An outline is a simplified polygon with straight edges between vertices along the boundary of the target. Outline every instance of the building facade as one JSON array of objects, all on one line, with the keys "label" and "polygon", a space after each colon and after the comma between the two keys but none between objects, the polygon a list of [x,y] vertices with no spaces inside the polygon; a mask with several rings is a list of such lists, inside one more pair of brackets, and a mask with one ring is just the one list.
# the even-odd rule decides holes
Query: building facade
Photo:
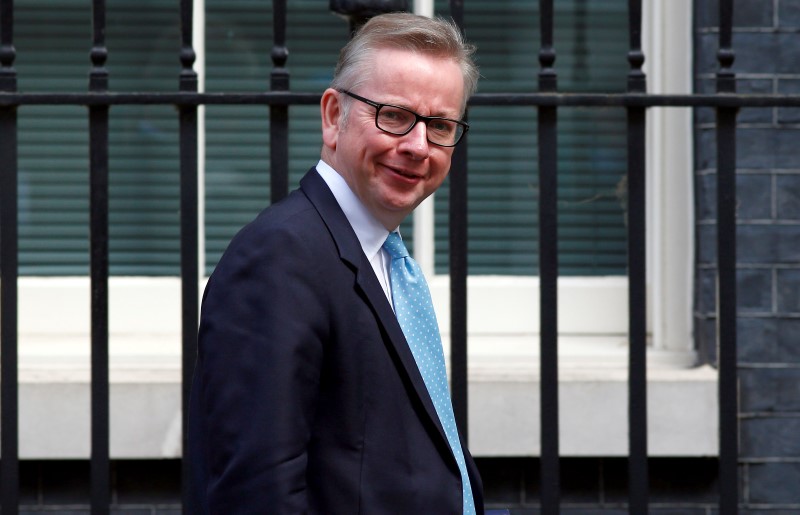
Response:
[{"label": "building facade", "polygon": [[[88,285],[85,111],[76,106],[25,106],[20,109],[20,470],[22,512],[89,513]],[[111,115],[111,442],[113,513],[180,513],[180,287],[177,278],[177,126],[171,106],[118,107]],[[711,514],[718,503],[717,471],[715,177],[714,111],[709,108],[653,108],[648,142],[648,282],[650,497],[652,513]],[[562,513],[627,513],[626,353],[627,329],[625,134],[623,110],[566,108],[559,110],[560,303]],[[469,179],[470,441],[484,477],[489,506],[536,514],[540,499],[538,370],[536,112],[519,108],[475,107],[470,110]],[[800,380],[800,208],[799,108],[742,108],[737,133],[738,258],[741,512],[781,514],[800,511]],[[208,274],[233,232],[267,204],[268,111],[245,106],[206,106],[202,130],[204,269]],[[713,92],[717,68],[718,20],[716,2],[650,2],[645,13],[645,48],[649,91],[659,93]],[[556,66],[560,90],[570,92],[623,92],[628,68],[626,2],[572,1],[556,5]],[[197,66],[205,92],[259,91],[269,87],[270,9],[257,2],[204,1]],[[735,1],[734,47],[738,92],[769,94],[799,93],[800,4],[797,0]],[[17,67],[20,91],[84,90],[89,7],[18,2]],[[163,1],[118,3],[109,14],[110,88],[122,91],[174,90],[177,7]],[[466,36],[478,44],[483,93],[536,91],[538,8],[522,1],[466,3]],[[321,91],[328,82],[336,52],[347,37],[346,25],[318,2],[291,2],[287,27],[292,91]],[[447,190],[403,227],[430,277],[444,334],[448,340]],[[292,107],[290,177],[296,180],[319,155],[314,106]],[[446,1],[425,8],[447,14]]]}]

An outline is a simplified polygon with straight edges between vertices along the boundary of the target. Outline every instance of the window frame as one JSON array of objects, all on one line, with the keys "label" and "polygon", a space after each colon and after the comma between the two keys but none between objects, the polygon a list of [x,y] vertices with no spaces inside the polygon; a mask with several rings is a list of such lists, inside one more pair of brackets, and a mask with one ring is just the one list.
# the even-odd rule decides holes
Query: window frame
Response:
[{"label": "window frame", "polygon": [[[647,206],[647,242],[648,336],[653,360],[662,365],[692,366],[696,360],[692,331],[692,298],[694,245],[693,234],[692,133],[690,108],[653,108],[648,111],[647,126],[646,198]],[[586,362],[580,348],[592,354],[587,343],[595,339],[598,352],[606,356],[613,352],[608,342],[617,342],[627,334],[627,279],[624,275],[603,277],[559,277],[559,333],[562,346],[566,346],[565,359]],[[692,38],[692,10],[688,0],[669,1],[657,0],[646,4],[643,14],[643,49],[648,58],[645,67],[649,93],[691,93],[692,87]],[[468,281],[469,304],[505,305],[510,319],[537,319],[525,332],[532,341],[538,341],[538,312],[530,303],[508,302],[498,287],[512,278],[520,285],[525,285],[527,297],[539,299],[538,282],[529,276],[471,276]],[[449,281],[446,275],[435,274],[434,195],[419,206],[414,214],[414,256],[431,281],[437,313],[446,313],[449,308],[448,289],[441,286]],[[470,308],[468,319],[472,327],[484,326],[491,310]],[[572,311],[587,298],[595,298],[599,304],[577,316]],[[508,324],[497,329],[497,335],[519,335],[519,328]],[[619,364],[623,364],[627,354],[613,343]],[[428,1],[416,4],[427,4],[417,12],[432,15],[432,6]],[[480,343],[470,341],[470,349],[483,354]],[[474,286],[491,293],[488,299],[476,293]],[[440,322],[444,333],[449,332],[449,325]],[[470,327],[468,335],[477,336]]]}]

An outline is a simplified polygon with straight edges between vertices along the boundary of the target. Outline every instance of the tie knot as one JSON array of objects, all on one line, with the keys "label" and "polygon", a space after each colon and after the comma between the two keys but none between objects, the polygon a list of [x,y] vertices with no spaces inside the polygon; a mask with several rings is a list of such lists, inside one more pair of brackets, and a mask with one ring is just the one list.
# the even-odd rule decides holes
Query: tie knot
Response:
[{"label": "tie knot", "polygon": [[404,258],[410,256],[398,232],[391,232],[382,246],[390,255],[394,259]]}]

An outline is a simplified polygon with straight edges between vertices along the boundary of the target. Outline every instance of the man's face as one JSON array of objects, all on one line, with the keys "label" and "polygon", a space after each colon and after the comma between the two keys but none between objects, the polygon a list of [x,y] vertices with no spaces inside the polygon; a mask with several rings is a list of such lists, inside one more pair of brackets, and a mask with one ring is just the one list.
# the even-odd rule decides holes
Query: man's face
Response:
[{"label": "man's face", "polygon": [[[443,182],[449,171],[453,149],[434,145],[427,141],[427,126],[420,121],[408,134],[401,136],[385,133],[376,127],[374,107],[329,89],[324,94],[322,104],[324,149],[323,158],[344,177],[349,186],[375,217],[389,230],[393,229],[423,200],[435,191]],[[459,119],[464,92],[463,79],[459,66],[453,61],[392,49],[383,49],[376,52],[369,79],[352,92],[378,103],[402,106],[423,115]],[[343,126],[340,116],[342,101],[351,101],[347,120]]]}]

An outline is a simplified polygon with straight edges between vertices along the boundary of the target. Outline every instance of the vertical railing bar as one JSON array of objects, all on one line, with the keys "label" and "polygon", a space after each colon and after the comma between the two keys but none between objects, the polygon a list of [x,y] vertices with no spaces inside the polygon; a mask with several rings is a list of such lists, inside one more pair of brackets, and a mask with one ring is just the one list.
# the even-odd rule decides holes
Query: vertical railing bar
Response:
[{"label": "vertical railing bar", "polygon": [[[719,515],[732,515],[738,513],[739,488],[738,483],[738,440],[737,357],[736,306],[737,302],[736,271],[736,108],[717,108],[717,264],[718,268],[717,289],[717,331],[719,382],[719,444],[720,448],[719,469]],[[717,76],[717,93],[723,94],[736,92],[735,75],[732,70],[735,55],[732,46],[733,0],[721,0],[719,5],[720,23],[719,48],[717,56],[720,67]]]},{"label": "vertical railing bar", "polygon": [[[183,105],[179,107],[180,197],[180,227],[181,247],[180,252],[182,324],[182,383],[181,396],[183,433],[182,438],[182,494],[184,513],[188,509],[191,496],[189,480],[191,464],[186,451],[188,447],[188,416],[190,391],[197,353],[197,341],[200,268],[199,262],[198,163],[198,107],[194,105]],[[192,44],[193,36],[193,0],[180,0],[181,38],[180,62],[182,67],[179,79],[179,89],[183,92],[198,92],[198,77],[193,67],[196,57]]]},{"label": "vertical railing bar", "polygon": [[[288,106],[271,104],[270,108],[270,179],[271,199],[273,203],[285,197],[288,193],[289,188],[288,183],[289,174],[288,165],[289,160],[288,141]],[[273,5],[273,47],[271,53],[273,67],[270,86],[272,91],[287,91],[289,87],[289,73],[285,66],[288,56],[288,49],[286,45],[286,27],[287,19],[286,0],[274,0]]]},{"label": "vertical railing bar", "polygon": [[0,427],[2,442],[0,446],[2,454],[0,473],[0,484],[2,495],[0,506],[3,514],[17,514],[19,479],[18,458],[18,342],[17,281],[18,277],[17,184],[17,122],[16,107],[0,107],[0,246],[2,250],[0,254],[0,340],[2,344],[0,366],[2,397],[0,407],[2,420]]},{"label": "vertical railing bar", "polygon": [[[629,107],[627,112],[628,156],[627,160],[628,241],[629,305],[629,378],[628,382],[629,478],[629,514],[648,514],[649,480],[648,464],[647,383],[646,230],[645,173],[646,151],[646,113],[644,107]],[[627,57],[631,67],[628,76],[628,92],[646,94],[646,78],[642,68],[645,58],[641,48],[642,0],[628,0],[630,50]]]},{"label": "vertical railing bar", "polygon": [[[539,388],[540,406],[539,421],[541,448],[542,514],[547,515],[560,513],[561,483],[558,386],[558,112],[555,106],[540,106],[537,111],[537,125],[539,165],[539,316],[540,320],[539,361],[539,374],[541,382]],[[539,65],[539,91],[545,93],[555,92],[558,88],[558,77],[554,68],[556,53],[553,44],[553,0],[539,0],[539,28],[540,34]]]},{"label": "vertical railing bar", "polygon": [[[455,419],[457,424],[465,439],[468,439],[468,358],[467,314],[468,235],[468,160],[468,135],[464,135],[464,139],[456,148],[453,155],[449,180],[449,263],[450,285],[450,307],[451,313],[450,328],[451,336],[450,347],[451,393]],[[463,33],[464,15],[463,1],[450,0],[450,16]]]},{"label": "vertical railing bar", "polygon": [[[17,151],[17,106],[0,107],[0,343],[0,430],[0,511],[7,515],[17,515],[19,511],[19,445],[18,388],[18,219],[17,208],[18,174]],[[17,89],[16,71],[13,66],[16,54],[13,44],[13,0],[0,0],[0,91],[13,92]]]},{"label": "vertical railing bar", "polygon": [[[109,203],[108,196],[109,108],[106,104],[89,107],[90,155],[90,238],[91,294],[91,514],[96,515],[107,515],[110,511],[110,428],[109,405],[108,300],[109,249],[108,215]],[[104,0],[92,0],[93,28],[93,44],[90,55],[92,65],[88,88],[93,92],[103,92],[108,90],[108,73],[105,67],[107,52],[105,45],[105,28],[106,6]]]},{"label": "vertical railing bar", "polygon": [[647,360],[645,258],[645,220],[644,133],[645,117],[643,108],[631,108],[628,113],[628,241],[629,295],[629,407],[629,487],[630,513],[647,513],[648,505],[647,417]]},{"label": "vertical railing bar", "polygon": [[[540,290],[540,374],[541,505],[543,515],[557,515],[560,510],[559,378],[558,367],[558,219],[557,108],[553,106],[539,106],[537,119],[539,182],[539,268]],[[540,70],[538,76],[540,92],[557,92],[557,75],[553,67],[556,57],[553,41],[554,12],[552,0],[540,0],[540,25],[541,47],[539,51]]]}]

